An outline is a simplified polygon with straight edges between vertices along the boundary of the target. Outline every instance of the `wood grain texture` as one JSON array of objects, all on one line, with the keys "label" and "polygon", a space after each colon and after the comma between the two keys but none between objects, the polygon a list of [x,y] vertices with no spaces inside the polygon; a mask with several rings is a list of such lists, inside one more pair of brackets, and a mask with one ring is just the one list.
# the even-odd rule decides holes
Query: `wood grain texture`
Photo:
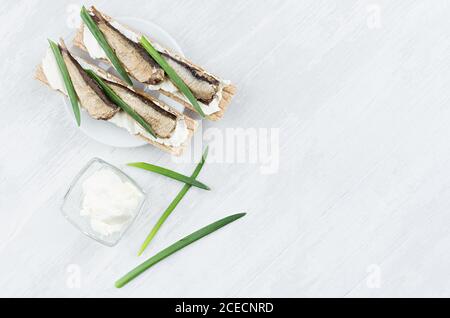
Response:
[{"label": "wood grain texture", "polygon": [[[135,256],[141,241],[181,187],[177,182],[124,166],[129,161],[147,161],[190,174],[196,163],[173,161],[170,156],[150,146],[133,149],[110,148],[88,138],[73,125],[59,95],[51,92],[33,79],[34,69],[46,51],[47,39],[73,35],[77,13],[71,2],[53,1],[42,15],[42,1],[7,1],[1,8],[0,72],[5,75],[0,87],[2,116],[0,126],[0,296],[102,296],[121,297],[144,296],[227,296],[450,296],[450,173],[450,116],[448,84],[450,80],[450,2],[442,0],[430,2],[420,1],[263,1],[132,1],[91,1],[98,7],[118,18],[129,16],[148,19],[166,29],[194,62],[235,83],[238,91],[223,121],[203,123],[203,132],[225,133],[233,128],[279,128],[279,171],[262,175],[259,163],[207,163],[199,178],[214,189],[208,193],[193,188],[168,220],[144,256],[148,256],[189,233],[225,215],[245,211],[249,214],[243,219],[167,259],[121,290],[114,289],[114,281],[141,261]],[[72,178],[91,157],[99,157],[118,166],[137,180],[149,194],[149,208],[115,248],[104,247],[79,234],[59,213],[62,198]]]}]

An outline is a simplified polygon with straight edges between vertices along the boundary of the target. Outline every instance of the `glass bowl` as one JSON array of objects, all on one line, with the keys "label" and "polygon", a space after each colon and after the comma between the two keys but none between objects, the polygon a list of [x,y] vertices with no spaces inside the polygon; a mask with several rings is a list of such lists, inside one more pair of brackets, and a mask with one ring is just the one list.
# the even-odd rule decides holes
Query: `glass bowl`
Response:
[{"label": "glass bowl", "polygon": [[[78,174],[73,181],[64,197],[64,201],[61,210],[65,218],[83,233],[89,237],[107,246],[115,246],[120,240],[144,208],[144,204],[146,201],[146,194],[135,181],[119,169],[108,163],[98,158],[92,158]],[[141,195],[140,201],[137,205],[130,220],[127,224],[123,225],[121,229],[108,235],[103,235],[92,228],[89,217],[80,215],[80,211],[82,210],[83,194],[82,186],[85,180],[98,171],[103,169],[111,169],[120,178],[125,182],[130,182],[138,191]]]}]

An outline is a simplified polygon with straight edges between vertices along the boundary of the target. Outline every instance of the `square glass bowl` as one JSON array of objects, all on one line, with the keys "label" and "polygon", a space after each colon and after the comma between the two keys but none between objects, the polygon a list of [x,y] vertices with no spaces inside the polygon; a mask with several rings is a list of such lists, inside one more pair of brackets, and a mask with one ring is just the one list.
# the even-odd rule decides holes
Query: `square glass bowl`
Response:
[{"label": "square glass bowl", "polygon": [[[113,246],[117,244],[131,225],[142,211],[146,200],[146,194],[136,182],[119,169],[108,163],[98,158],[94,158],[89,161],[84,168],[80,171],[71,184],[69,189],[65,195],[63,204],[61,209],[65,218],[83,233],[89,237],[107,246]],[[83,196],[82,186],[85,180],[91,176],[96,172],[105,168],[110,169],[125,182],[129,182],[137,188],[141,195],[141,199],[136,208],[130,221],[119,231],[106,236],[94,231],[91,226],[89,217],[80,215],[80,212],[82,208]]]}]

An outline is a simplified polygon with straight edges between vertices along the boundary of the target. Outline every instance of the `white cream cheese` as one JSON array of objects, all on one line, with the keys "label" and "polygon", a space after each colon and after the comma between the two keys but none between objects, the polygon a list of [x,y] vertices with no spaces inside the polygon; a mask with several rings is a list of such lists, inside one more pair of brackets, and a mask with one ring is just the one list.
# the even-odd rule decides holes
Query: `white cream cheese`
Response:
[{"label": "white cream cheese", "polygon": [[[107,59],[107,56],[97,41],[88,28],[84,25],[83,36],[83,42],[89,54],[92,58],[103,59]],[[219,88],[212,101],[207,105],[203,103],[199,102],[199,104],[202,110],[206,115],[210,115],[219,111],[220,111],[219,103],[222,98],[222,92],[224,87],[230,83],[226,81],[220,81]],[[147,85],[148,88],[152,90],[161,90],[172,93],[189,103],[189,101],[168,78],[158,85]],[[118,22],[116,21],[111,21],[110,24],[127,38],[136,43],[139,43],[140,35],[130,30]],[[152,45],[160,52],[169,52],[158,44],[158,43],[152,42]]]},{"label": "white cream cheese", "polygon": [[88,218],[92,229],[101,236],[108,236],[115,233],[120,232],[132,221],[142,200],[142,194],[135,185],[127,181],[123,181],[121,177],[113,170],[109,168],[103,168],[94,173],[83,182],[82,187],[83,197],[80,215]]},{"label": "white cream cheese", "polygon": [[83,31],[83,42],[90,56],[95,59],[107,59],[107,57],[104,51],[90,31],[87,26],[84,26]]},{"label": "white cream cheese", "polygon": [[58,90],[62,92],[67,95],[67,91],[64,82],[63,78],[55,57],[51,49],[48,48],[45,56],[42,62],[42,69],[47,80],[51,88]]},{"label": "white cream cheese", "polygon": [[188,129],[186,123],[184,119],[180,119],[178,120],[174,131],[170,138],[155,138],[151,135],[133,119],[126,113],[122,111],[120,111],[110,119],[108,121],[115,124],[119,127],[126,129],[130,134],[136,135],[140,134],[149,139],[168,146],[177,147],[181,146],[185,142],[188,137]]}]

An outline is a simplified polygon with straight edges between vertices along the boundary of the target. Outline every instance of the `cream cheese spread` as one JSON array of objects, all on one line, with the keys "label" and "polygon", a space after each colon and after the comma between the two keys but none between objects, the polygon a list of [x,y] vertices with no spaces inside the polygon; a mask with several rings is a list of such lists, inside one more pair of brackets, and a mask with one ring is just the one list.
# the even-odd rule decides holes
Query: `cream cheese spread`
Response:
[{"label": "cream cheese spread", "polygon": [[47,80],[49,84],[53,89],[58,90],[62,92],[67,95],[67,91],[58,65],[55,57],[51,49],[48,48],[45,56],[42,62],[42,69]]},{"label": "cream cheese spread", "polygon": [[94,173],[82,183],[82,199],[80,215],[89,219],[90,225],[93,231],[102,236],[108,236],[118,232],[122,232],[125,228],[133,219],[137,212],[143,196],[137,187],[129,181],[125,181],[113,170],[109,168],[102,168]]}]

